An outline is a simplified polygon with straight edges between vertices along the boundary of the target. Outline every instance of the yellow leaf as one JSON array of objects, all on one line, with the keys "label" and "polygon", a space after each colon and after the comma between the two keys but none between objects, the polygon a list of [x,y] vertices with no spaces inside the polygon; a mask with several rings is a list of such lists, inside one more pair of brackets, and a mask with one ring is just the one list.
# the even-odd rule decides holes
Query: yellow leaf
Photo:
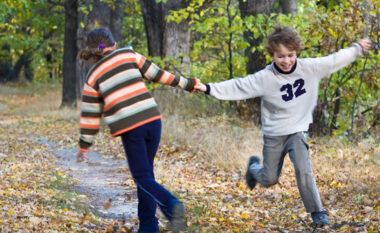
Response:
[{"label": "yellow leaf", "polygon": [[380,205],[375,208],[377,209],[375,210],[380,211]]},{"label": "yellow leaf", "polygon": [[15,213],[13,209],[9,209],[8,213],[8,217],[12,217]]},{"label": "yellow leaf", "polygon": [[240,217],[245,219],[249,217],[248,214],[243,212],[240,216]]},{"label": "yellow leaf", "polygon": [[58,175],[63,176],[65,174],[62,172],[58,172]]},{"label": "yellow leaf", "polygon": [[240,190],[243,190],[245,186],[242,184],[240,184],[239,187]]},{"label": "yellow leaf", "polygon": [[231,210],[232,208],[232,207],[229,203],[227,206],[227,209]]}]

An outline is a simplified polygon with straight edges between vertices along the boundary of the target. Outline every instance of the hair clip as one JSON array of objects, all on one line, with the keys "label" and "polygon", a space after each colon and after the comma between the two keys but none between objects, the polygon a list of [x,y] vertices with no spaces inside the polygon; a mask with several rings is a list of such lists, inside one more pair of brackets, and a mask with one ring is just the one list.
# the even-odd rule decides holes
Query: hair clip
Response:
[{"label": "hair clip", "polygon": [[99,49],[103,50],[105,48],[103,44],[99,44],[98,47]]}]

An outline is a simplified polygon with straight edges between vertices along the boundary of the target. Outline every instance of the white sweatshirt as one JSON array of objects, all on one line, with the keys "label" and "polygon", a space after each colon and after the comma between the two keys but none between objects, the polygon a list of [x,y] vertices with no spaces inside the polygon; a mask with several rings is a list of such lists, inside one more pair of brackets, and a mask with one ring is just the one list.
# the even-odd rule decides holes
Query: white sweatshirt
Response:
[{"label": "white sweatshirt", "polygon": [[262,131],[264,135],[273,136],[280,136],[308,130],[309,126],[312,122],[312,114],[317,102],[319,81],[324,77],[343,68],[354,61],[363,53],[360,44],[354,43],[353,46],[346,48],[327,56],[318,58],[309,58],[297,59],[296,66],[293,72],[285,74],[277,69],[273,63],[267,66],[262,70],[256,73],[243,78],[233,79],[217,83],[209,83],[209,94],[217,99],[226,100],[242,100],[257,97],[261,97],[261,109]]}]

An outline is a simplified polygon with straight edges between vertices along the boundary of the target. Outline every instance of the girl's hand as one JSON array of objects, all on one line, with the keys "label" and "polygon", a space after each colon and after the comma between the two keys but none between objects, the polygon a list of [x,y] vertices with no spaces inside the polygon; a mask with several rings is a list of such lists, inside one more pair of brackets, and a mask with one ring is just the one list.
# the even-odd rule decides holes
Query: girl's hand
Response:
[{"label": "girl's hand", "polygon": [[205,87],[207,86],[202,83],[201,82],[198,78],[196,78],[197,82],[198,83],[194,86],[195,90],[202,92],[206,92],[207,88]]},{"label": "girl's hand", "polygon": [[362,48],[363,52],[365,53],[369,50],[371,49],[372,45],[372,41],[370,39],[366,38],[362,39],[358,42]]},{"label": "girl's hand", "polygon": [[79,151],[76,157],[76,162],[79,163],[84,161],[88,161],[89,160],[86,154],[88,152]]}]

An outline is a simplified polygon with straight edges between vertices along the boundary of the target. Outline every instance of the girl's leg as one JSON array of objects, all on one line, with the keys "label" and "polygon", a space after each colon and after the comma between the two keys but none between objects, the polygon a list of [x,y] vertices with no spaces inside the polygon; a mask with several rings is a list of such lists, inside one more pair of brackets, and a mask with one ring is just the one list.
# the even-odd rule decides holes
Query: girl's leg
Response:
[{"label": "girl's leg", "polygon": [[157,203],[161,207],[165,215],[170,219],[171,215],[171,209],[174,204],[179,201],[169,192],[163,187],[155,181],[153,170],[153,165],[154,157],[158,147],[161,131],[161,121],[157,120],[127,132],[122,135],[121,136],[124,148],[126,152],[129,167],[135,182],[138,188],[138,198],[139,202],[138,207],[138,212],[140,223],[140,231],[153,232],[159,231],[157,218],[155,216]]},{"label": "girl's leg", "polygon": [[281,172],[286,152],[284,152],[284,148],[283,144],[286,139],[286,136],[264,136],[263,159],[263,165],[255,164],[251,165],[250,170],[251,173],[257,181],[259,183],[264,187],[268,187],[277,183]]},{"label": "girl's leg", "polygon": [[308,147],[305,136],[300,132],[290,136],[287,144],[291,160],[294,165],[295,170],[296,174],[297,183],[301,198],[303,202],[307,212],[318,212],[322,211],[322,206],[320,198],[318,189],[314,178],[312,172],[308,151]]}]

